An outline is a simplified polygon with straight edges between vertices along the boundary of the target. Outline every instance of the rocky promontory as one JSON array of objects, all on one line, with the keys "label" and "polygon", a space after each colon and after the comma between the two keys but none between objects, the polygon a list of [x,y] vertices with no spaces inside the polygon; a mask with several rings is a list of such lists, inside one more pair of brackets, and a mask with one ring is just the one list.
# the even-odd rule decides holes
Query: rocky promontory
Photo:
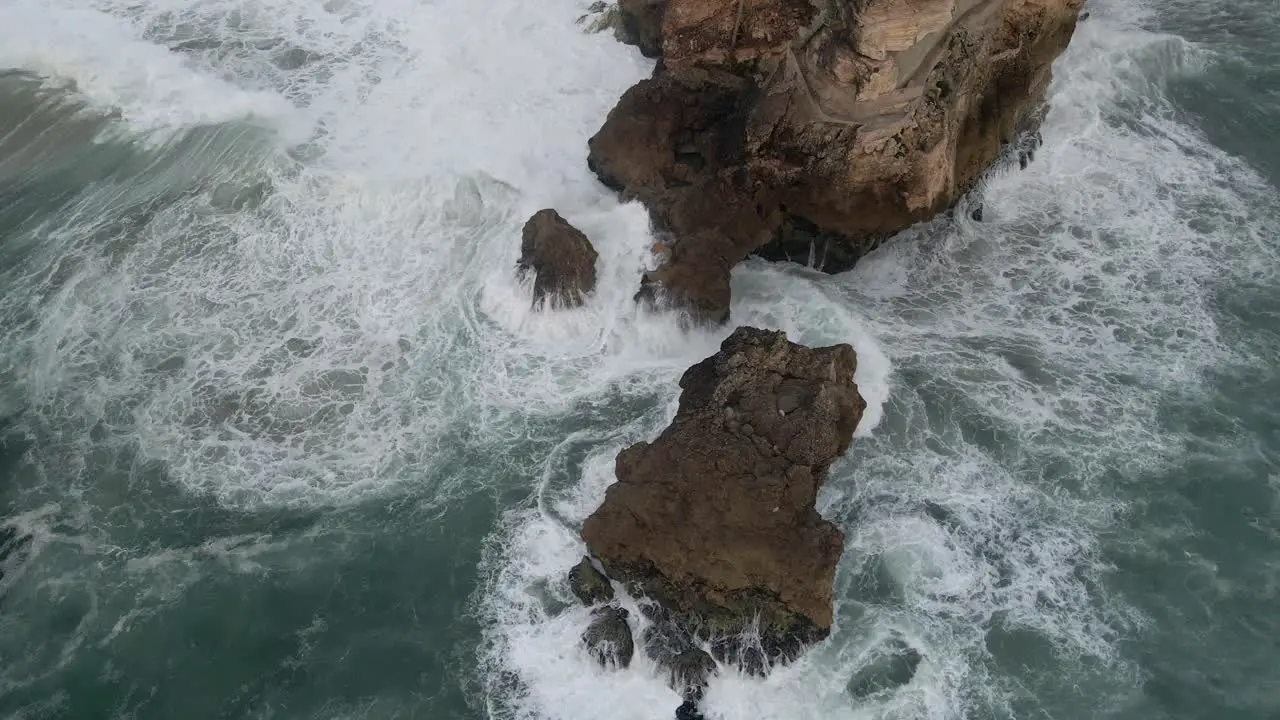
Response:
[{"label": "rocky promontory", "polygon": [[605,184],[644,202],[672,248],[666,267],[647,275],[642,297],[664,297],[710,323],[727,318],[728,270],[754,252],[771,259],[792,259],[835,272],[847,268],[888,236],[950,207],[1038,118],[1054,59],[1067,47],[1084,0],[649,0],[620,3],[617,11],[630,39],[650,54],[661,53],[655,73],[626,92],[589,145],[589,165]]},{"label": "rocky promontory", "polygon": [[[676,417],[657,439],[627,447],[616,459],[616,483],[609,487],[602,505],[585,521],[580,535],[609,578],[619,582],[633,595],[657,602],[647,611],[651,624],[644,638],[646,653],[671,671],[671,683],[695,700],[716,666],[699,645],[706,643],[721,662],[739,662],[754,672],[793,657],[806,645],[826,637],[833,621],[832,588],[835,569],[843,551],[843,533],[817,513],[814,502],[831,463],[847,450],[866,405],[853,381],[857,356],[848,344],[812,349],[789,342],[784,333],[742,327],[723,342],[719,352],[687,370],[680,382],[682,392]],[[592,568],[585,560],[574,575],[575,594],[605,600],[604,592],[589,595],[582,580]]]}]

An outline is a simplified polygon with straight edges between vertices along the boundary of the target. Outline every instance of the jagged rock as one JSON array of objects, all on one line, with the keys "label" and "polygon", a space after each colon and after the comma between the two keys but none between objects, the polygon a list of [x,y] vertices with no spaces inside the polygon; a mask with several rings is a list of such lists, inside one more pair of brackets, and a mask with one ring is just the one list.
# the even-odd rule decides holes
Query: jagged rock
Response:
[{"label": "jagged rock", "polygon": [[666,670],[669,686],[687,700],[700,700],[710,681],[718,672],[715,659],[694,644],[694,638],[677,624],[663,608],[653,608],[647,612],[652,624],[646,628],[642,638],[645,653],[653,662]]},{"label": "jagged rock", "polygon": [[717,325],[725,323],[729,319],[731,296],[730,277],[731,265],[710,250],[711,245],[702,243],[682,243],[674,247],[666,263],[643,275],[640,288],[636,295],[636,301],[655,308],[672,307],[686,313],[696,325]]},{"label": "jagged rock", "polygon": [[605,667],[615,666],[622,668],[628,667],[634,654],[634,641],[628,621],[629,613],[623,608],[613,605],[607,605],[592,611],[593,619],[582,636],[582,641],[590,655]]},{"label": "jagged rock", "polygon": [[571,591],[584,605],[589,606],[611,601],[614,597],[614,590],[607,577],[593,566],[588,556],[584,556],[579,563],[569,571],[568,576]]},{"label": "jagged rock", "polygon": [[594,289],[596,281],[595,263],[598,255],[586,236],[570,224],[553,209],[544,209],[534,214],[523,227],[521,256],[518,262],[518,272],[523,275],[531,272],[535,274],[533,303],[537,306],[545,301],[552,307],[574,307],[582,304],[585,295]]},{"label": "jagged rock", "polygon": [[668,0],[662,27],[662,58],[655,74],[627,91],[590,144],[589,164],[604,183],[647,204],[657,230],[674,235],[673,264],[716,261],[708,271],[683,269],[655,279],[678,297],[697,275],[718,279],[750,253],[804,262],[835,272],[849,267],[888,236],[953,205],[1038,117],[1053,61],[1070,41],[1083,0]]},{"label": "jagged rock", "polygon": [[876,650],[870,662],[859,670],[849,682],[847,687],[850,694],[859,699],[880,691],[895,688],[909,683],[913,678],[919,665],[923,659],[920,653],[900,638],[895,636]]},{"label": "jagged rock", "polygon": [[656,58],[662,53],[662,29],[667,0],[618,0],[618,23],[617,36],[620,41],[637,46],[646,57]]},{"label": "jagged rock", "polygon": [[719,352],[690,368],[680,380],[682,393],[676,418],[653,443],[638,443],[621,452],[616,461],[617,482],[608,489],[603,503],[584,523],[581,536],[611,578],[658,602],[680,627],[706,641],[724,640],[757,622],[761,651],[772,661],[790,659],[806,644],[827,636],[832,620],[832,581],[843,547],[843,532],[821,517],[813,506],[829,465],[847,449],[866,405],[852,380],[857,358],[849,345],[810,349],[788,342],[785,334],[743,327],[724,341]]}]

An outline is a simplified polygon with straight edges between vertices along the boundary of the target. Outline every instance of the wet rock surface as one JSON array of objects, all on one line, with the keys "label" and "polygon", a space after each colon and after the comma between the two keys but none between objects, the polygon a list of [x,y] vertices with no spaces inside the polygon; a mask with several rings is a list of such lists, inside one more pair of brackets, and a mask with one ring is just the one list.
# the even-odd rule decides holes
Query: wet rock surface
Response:
[{"label": "wet rock surface", "polygon": [[659,607],[653,607],[647,613],[651,621],[642,638],[645,653],[653,662],[667,671],[667,680],[670,687],[678,692],[684,699],[694,701],[700,700],[710,681],[718,672],[715,660],[697,645],[694,637],[676,624],[666,611]]},{"label": "wet rock surface", "polygon": [[598,255],[588,238],[552,209],[544,209],[534,214],[525,224],[522,234],[521,254],[517,268],[522,277],[531,273],[535,276],[533,301],[535,306],[546,304],[552,307],[575,307],[581,305],[586,295],[595,289],[596,277],[595,265]]},{"label": "wet rock surface", "polygon": [[671,627],[646,638],[646,646],[662,654],[662,665],[690,670],[672,683],[697,684],[697,674],[714,666],[697,655],[682,655],[693,643],[681,641],[679,631],[721,649],[728,660],[743,658],[740,633],[758,622],[759,666],[792,658],[805,645],[827,636],[832,620],[832,580],[844,545],[842,532],[819,515],[813,506],[829,465],[847,449],[866,405],[852,380],[857,358],[849,345],[812,349],[789,342],[783,333],[741,327],[723,342],[719,352],[690,368],[681,379],[682,396],[675,420],[656,440],[626,448],[616,459],[617,482],[608,489],[604,503],[585,521],[581,535],[610,578],[623,582],[633,595],[657,601]]},{"label": "wet rock surface", "polygon": [[625,668],[629,666],[634,654],[634,641],[628,620],[629,616],[628,611],[615,605],[606,605],[593,611],[591,622],[582,636],[582,641],[589,654],[605,667]]},{"label": "wet rock surface", "polygon": [[[727,284],[727,270],[754,252],[770,259],[803,262],[832,272],[846,269],[892,234],[947,209],[1037,123],[1052,64],[1072,37],[1082,0],[668,0],[661,20],[661,58],[653,76],[627,91],[589,144],[589,166],[605,184],[647,204],[657,231],[670,235],[672,271],[652,274],[645,281],[668,288],[668,301],[710,321],[719,321],[728,303],[696,293],[699,286]],[[1020,164],[1031,161],[1034,150],[1011,153]],[[634,1],[628,7],[661,5]]]},{"label": "wet rock surface", "polygon": [[570,570],[568,576],[571,591],[586,607],[611,601],[614,597],[614,590],[607,577],[593,566],[589,557],[584,556],[579,563]]}]

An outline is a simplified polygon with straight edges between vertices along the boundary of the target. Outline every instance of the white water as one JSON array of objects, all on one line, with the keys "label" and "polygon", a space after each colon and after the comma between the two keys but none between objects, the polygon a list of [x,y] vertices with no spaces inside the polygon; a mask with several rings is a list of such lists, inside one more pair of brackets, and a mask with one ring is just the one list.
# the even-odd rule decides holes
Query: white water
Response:
[{"label": "white water", "polygon": [[[537,506],[512,510],[493,536],[476,605],[488,628],[480,662],[496,717],[664,717],[679,701],[642,657],[625,673],[602,673],[575,647],[586,611],[547,612],[568,598],[561,577],[582,552],[575,527],[602,499],[618,449],[655,433],[671,416],[682,369],[711,353],[726,332],[683,334],[669,316],[640,314],[630,301],[651,245],[642,208],[619,205],[585,170],[585,143],[621,92],[651,69],[635,51],[573,25],[587,2],[540,2],[232,0],[18,0],[0,9],[0,62],[71,84],[96,111],[114,113],[129,132],[168,143],[189,127],[240,120],[278,133],[274,153],[240,158],[218,173],[208,190],[172,205],[121,238],[116,253],[100,255],[101,207],[126,202],[112,186],[80,201],[45,241],[48,269],[22,275],[0,301],[0,313],[14,314],[28,297],[43,297],[39,324],[0,339],[0,373],[11,373],[45,420],[88,443],[93,426],[165,463],[170,482],[235,507],[344,504],[427,484],[440,507],[482,483],[537,486]],[[1161,393],[1194,392],[1202,369],[1238,359],[1218,336],[1205,291],[1261,251],[1249,205],[1266,192],[1251,174],[1176,122],[1152,79],[1193,72],[1209,60],[1181,41],[1137,31],[1129,4],[1098,7],[1059,66],[1042,150],[1028,171],[998,174],[984,191],[987,223],[942,222],[912,232],[838,278],[752,262],[734,273],[734,322],[780,328],[807,345],[850,341],[860,353],[857,380],[870,405],[850,460],[835,470],[821,502],[849,533],[833,639],[764,681],[724,671],[705,699],[709,718],[957,717],[1010,714],[1020,689],[994,671],[986,633],[993,623],[1034,631],[1058,653],[1126,674],[1113,643],[1119,630],[1143,621],[1098,595],[1098,536],[1124,519],[1103,478],[1160,466],[1181,444],[1157,425]],[[522,220],[541,207],[556,207],[590,236],[600,253],[600,291],[579,311],[538,315],[512,274]],[[927,658],[908,687],[855,703],[844,685],[889,631],[898,631]],[[478,477],[442,468],[459,439],[492,452],[544,439],[551,421],[560,435],[537,477]],[[261,182],[274,189],[264,203],[237,210],[220,199]],[[888,596],[868,598],[864,579],[877,572],[891,581]],[[921,511],[925,500],[946,507],[947,524]],[[610,421],[578,419],[605,407]]]}]

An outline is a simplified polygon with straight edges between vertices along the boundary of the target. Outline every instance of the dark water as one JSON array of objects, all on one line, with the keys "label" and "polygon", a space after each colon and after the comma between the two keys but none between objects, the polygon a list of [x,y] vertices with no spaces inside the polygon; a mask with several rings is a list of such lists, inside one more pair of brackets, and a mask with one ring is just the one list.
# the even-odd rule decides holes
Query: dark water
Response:
[{"label": "dark water", "polygon": [[[116,4],[20,0],[0,8],[0,324],[0,717],[25,718],[668,718],[678,702],[649,665],[605,675],[574,647],[583,622],[560,577],[581,552],[574,529],[599,501],[619,447],[652,434],[669,419],[680,370],[709,353],[723,334],[686,334],[667,318],[637,315],[628,300],[648,245],[641,211],[616,205],[583,168],[583,143],[621,90],[648,70],[634,52],[574,27],[580,4],[497,2],[480,30],[464,2]],[[735,274],[735,320],[785,329],[799,342],[853,342],[871,412],[849,460],[835,469],[821,503],[848,535],[832,639],[764,682],[725,671],[708,692],[712,718],[1280,718],[1280,288],[1276,282],[1280,189],[1280,19],[1266,2],[1095,4],[1057,70],[1044,151],[1026,172],[1000,172],[983,191],[987,223],[947,219],[907,233],[851,273],[825,278],[800,269],[751,263]],[[534,318],[509,270],[524,216],[554,204],[591,233],[602,253],[601,294],[579,315]],[[858,699],[845,686],[890,634],[903,638],[925,657],[910,684]]]}]

